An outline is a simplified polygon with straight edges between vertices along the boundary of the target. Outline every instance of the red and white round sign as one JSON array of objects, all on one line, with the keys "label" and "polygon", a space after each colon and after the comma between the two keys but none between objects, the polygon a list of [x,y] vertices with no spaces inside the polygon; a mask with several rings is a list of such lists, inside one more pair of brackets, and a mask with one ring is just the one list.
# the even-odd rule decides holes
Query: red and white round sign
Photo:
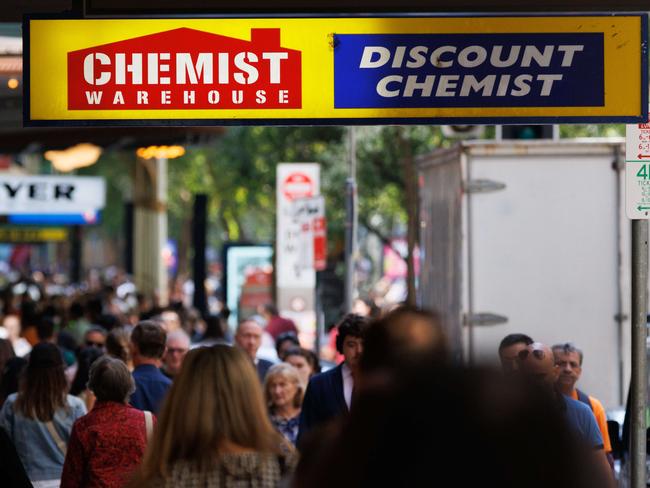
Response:
[{"label": "red and white round sign", "polygon": [[289,175],[284,181],[282,185],[282,191],[287,199],[292,200],[299,198],[304,198],[313,196],[314,192],[314,182],[307,174],[295,172]]}]

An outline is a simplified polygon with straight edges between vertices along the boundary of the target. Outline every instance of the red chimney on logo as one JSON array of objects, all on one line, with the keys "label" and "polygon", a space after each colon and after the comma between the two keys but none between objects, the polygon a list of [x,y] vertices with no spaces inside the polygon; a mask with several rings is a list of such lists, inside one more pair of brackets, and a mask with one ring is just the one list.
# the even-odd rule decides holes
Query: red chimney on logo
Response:
[{"label": "red chimney on logo", "polygon": [[68,53],[68,110],[195,109],[268,109],[301,108],[301,51],[280,47],[280,29],[251,29],[251,41],[243,40],[188,28],[181,28],[85,49]]}]

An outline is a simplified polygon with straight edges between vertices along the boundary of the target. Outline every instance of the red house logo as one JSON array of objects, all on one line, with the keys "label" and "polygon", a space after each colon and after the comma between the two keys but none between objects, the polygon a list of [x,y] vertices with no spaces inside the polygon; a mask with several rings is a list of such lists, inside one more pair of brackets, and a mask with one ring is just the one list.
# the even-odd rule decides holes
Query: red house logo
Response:
[{"label": "red house logo", "polygon": [[68,110],[195,109],[264,109],[301,108],[301,51],[280,47],[280,29],[251,29],[251,40],[247,41],[187,28],[181,28],[154,34],[89,48],[68,53]]}]

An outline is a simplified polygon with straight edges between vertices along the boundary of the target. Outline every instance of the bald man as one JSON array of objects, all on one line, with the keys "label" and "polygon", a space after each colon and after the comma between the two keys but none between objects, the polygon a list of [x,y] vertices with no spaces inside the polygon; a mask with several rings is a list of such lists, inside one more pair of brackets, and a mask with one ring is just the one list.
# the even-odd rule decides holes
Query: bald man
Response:
[{"label": "bald man", "polygon": [[551,348],[539,342],[534,342],[521,351],[518,356],[521,370],[527,377],[531,378],[555,394],[561,403],[560,407],[564,413],[568,424],[584,443],[595,451],[597,466],[601,468],[603,478],[605,482],[604,486],[615,486],[610,467],[604,448],[603,439],[594,416],[590,408],[583,403],[560,393],[556,385],[561,369],[556,365],[554,355]]}]

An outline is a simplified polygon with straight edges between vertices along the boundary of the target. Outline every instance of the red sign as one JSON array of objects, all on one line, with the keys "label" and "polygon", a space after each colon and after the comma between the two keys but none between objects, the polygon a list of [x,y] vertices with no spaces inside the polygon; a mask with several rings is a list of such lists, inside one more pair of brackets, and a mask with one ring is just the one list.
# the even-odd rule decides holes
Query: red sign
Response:
[{"label": "red sign", "polygon": [[268,109],[301,108],[301,51],[280,47],[280,29],[251,29],[251,41],[244,40],[187,28],[181,28],[88,48],[68,53],[68,110],[109,109],[117,110],[134,109]]},{"label": "red sign", "polygon": [[324,216],[320,216],[313,219],[313,233],[314,255],[314,270],[321,271],[327,268],[327,234],[326,221]]},{"label": "red sign", "polygon": [[291,173],[284,181],[282,187],[283,193],[287,199],[292,200],[301,198],[312,197],[314,190],[314,183],[310,178],[310,177],[303,173]]}]

